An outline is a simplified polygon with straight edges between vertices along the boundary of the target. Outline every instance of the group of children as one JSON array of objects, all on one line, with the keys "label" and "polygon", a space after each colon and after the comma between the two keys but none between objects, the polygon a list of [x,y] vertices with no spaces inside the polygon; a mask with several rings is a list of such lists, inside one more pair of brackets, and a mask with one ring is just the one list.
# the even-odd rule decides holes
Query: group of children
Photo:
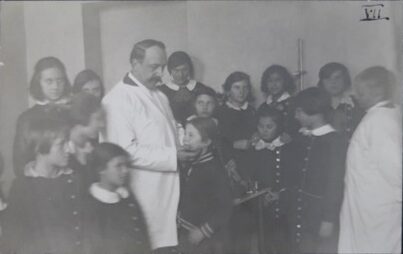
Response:
[{"label": "group of children", "polygon": [[[168,59],[168,71],[173,79],[159,88],[166,94],[177,123],[180,142],[184,148],[198,153],[192,162],[178,164],[181,178],[181,194],[178,213],[179,250],[184,253],[250,253],[258,226],[264,229],[259,232],[265,243],[263,248],[266,253],[335,252],[337,244],[338,218],[343,191],[344,159],[348,139],[363,114],[349,93],[351,84],[348,68],[338,63],[330,63],[320,69],[318,86],[306,89],[295,95],[294,79],[284,66],[272,65],[262,74],[261,89],[267,99],[256,111],[252,105],[251,82],[247,73],[235,72],[229,75],[223,84],[224,96],[223,100],[212,88],[193,80],[194,70],[190,57],[184,52],[175,52]],[[151,253],[141,208],[126,187],[131,162],[129,154],[119,146],[109,143],[99,143],[98,136],[105,126],[105,118],[101,103],[104,90],[101,80],[93,71],[86,70],[78,74],[71,88],[63,63],[55,57],[45,57],[36,64],[29,91],[37,103],[21,115],[17,122],[13,159],[16,177],[7,200],[8,207],[2,213],[2,227],[1,246],[2,253],[117,253]],[[263,211],[259,211],[256,198],[238,205],[233,201],[254,189],[265,189]],[[261,221],[256,219],[259,212],[263,214]]]}]

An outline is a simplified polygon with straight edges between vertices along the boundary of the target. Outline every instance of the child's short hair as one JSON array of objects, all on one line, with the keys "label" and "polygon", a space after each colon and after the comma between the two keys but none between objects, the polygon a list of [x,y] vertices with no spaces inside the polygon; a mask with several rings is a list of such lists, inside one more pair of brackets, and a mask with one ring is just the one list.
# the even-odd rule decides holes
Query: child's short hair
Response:
[{"label": "child's short hair", "polygon": [[371,80],[375,83],[373,85],[382,89],[384,93],[384,99],[389,99],[393,98],[396,87],[396,80],[393,72],[392,72],[381,66],[374,66],[366,69],[360,72],[355,78],[357,80],[367,81]]},{"label": "child's short hair", "polygon": [[268,117],[270,117],[276,124],[277,125],[277,129],[279,132],[283,131],[284,127],[284,115],[278,110],[273,107],[269,106],[263,106],[259,108],[257,112],[257,118],[258,122],[261,118]]},{"label": "child's short hair", "polygon": [[91,154],[90,159],[91,168],[96,172],[100,172],[104,170],[108,162],[112,159],[119,156],[123,156],[129,158],[130,158],[130,156],[128,152],[118,145],[106,142],[96,145],[95,147]]},{"label": "child's short hair", "polygon": [[205,141],[209,139],[214,143],[215,143],[218,137],[218,128],[217,124],[212,117],[195,117],[187,122],[187,124],[190,124],[194,126],[199,132],[203,141]]},{"label": "child's short hair", "polygon": [[62,137],[67,139],[69,134],[69,125],[67,121],[61,117],[42,117],[34,119],[31,123],[30,127],[27,131],[28,146],[34,151],[36,155],[41,154],[48,154],[53,143],[57,138]]},{"label": "child's short hair", "polygon": [[250,77],[249,75],[245,73],[240,71],[236,71],[236,72],[231,73],[226,79],[223,85],[222,84],[223,89],[225,92],[229,92],[230,91],[233,84],[237,82],[244,81],[246,81],[248,85],[249,89],[249,95],[247,100],[250,101],[254,100],[253,99],[252,94],[252,87]]},{"label": "child's short hair", "polygon": [[321,67],[320,71],[319,72],[319,81],[317,85],[318,87],[323,88],[323,80],[329,78],[333,73],[337,71],[341,71],[344,78],[344,86],[345,84],[344,90],[350,89],[351,85],[351,78],[348,70],[346,66],[340,63],[334,62],[330,62],[332,63],[328,63]]},{"label": "child's short hair", "polygon": [[62,97],[67,95],[70,93],[71,87],[70,83],[67,77],[66,70],[64,65],[59,59],[55,57],[49,56],[50,57],[45,57],[39,60],[36,64],[34,68],[34,73],[31,80],[30,85],[30,93],[33,98],[38,101],[42,101],[45,99],[44,96],[41,85],[40,84],[40,80],[42,71],[47,70],[45,69],[55,68],[59,69],[63,74],[65,82]]},{"label": "child's short hair", "polygon": [[250,76],[243,72],[238,71],[231,73],[226,79],[223,85],[223,87],[224,91],[229,92],[233,84],[234,83],[242,81],[246,81],[249,87],[251,87]]},{"label": "child's short hair", "polygon": [[295,108],[300,108],[308,115],[322,114],[324,117],[328,114],[331,108],[331,98],[324,90],[317,87],[311,87],[302,91],[296,96],[295,101]]},{"label": "child's short hair", "polygon": [[193,78],[194,74],[194,69],[193,64],[190,57],[186,52],[182,51],[176,51],[170,55],[167,61],[167,68],[169,73],[171,73],[173,69],[181,65],[185,65],[185,64],[189,66],[190,77]]},{"label": "child's short hair", "polygon": [[217,98],[217,94],[214,89],[213,89],[209,87],[204,87],[206,88],[200,89],[197,93],[196,91],[195,96],[193,102],[194,103],[195,103],[198,97],[202,95],[207,95],[213,98],[216,104],[218,104]]},{"label": "child's short hair", "polygon": [[261,91],[267,94],[268,92],[267,86],[267,82],[270,76],[274,73],[276,73],[282,77],[284,81],[284,90],[291,94],[295,91],[296,88],[293,76],[289,73],[289,72],[284,66],[278,65],[272,65],[269,67],[263,72],[261,80]]},{"label": "child's short hair", "polygon": [[77,75],[74,81],[72,89],[72,92],[76,94],[77,93],[81,92],[83,87],[87,82],[92,81],[99,81],[101,88],[101,97],[103,97],[104,93],[104,88],[103,83],[101,79],[97,73],[90,69],[86,69],[77,74]]},{"label": "child's short hair", "polygon": [[100,100],[96,96],[83,92],[79,92],[81,93],[76,94],[72,97],[71,104],[69,111],[69,119],[71,124],[74,125],[78,124],[80,125],[87,126],[89,123],[92,114],[98,111],[102,108]]}]

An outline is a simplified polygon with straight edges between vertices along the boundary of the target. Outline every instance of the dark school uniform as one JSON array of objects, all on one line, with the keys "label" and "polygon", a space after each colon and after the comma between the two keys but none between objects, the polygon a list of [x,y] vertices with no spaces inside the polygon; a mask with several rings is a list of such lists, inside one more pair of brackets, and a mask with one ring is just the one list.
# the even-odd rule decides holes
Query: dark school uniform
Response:
[{"label": "dark school uniform", "polygon": [[163,85],[159,86],[159,88],[168,98],[174,117],[179,123],[185,125],[186,119],[194,113],[193,103],[197,94],[203,91],[207,90],[211,90],[211,88],[201,83],[194,80],[190,80],[186,86],[181,87],[171,82]]},{"label": "dark school uniform", "polygon": [[25,169],[25,175],[16,179],[11,188],[9,199],[9,206],[4,212],[3,229],[2,227],[3,235],[1,241],[1,249],[3,254],[31,254],[46,253],[69,254],[73,253],[77,254],[84,253],[83,242],[83,216],[82,196],[77,175],[70,169],[60,170],[56,178],[46,178],[39,175],[33,170],[33,163],[29,163]]},{"label": "dark school uniform", "polygon": [[[217,109],[217,116],[221,138],[221,155],[225,164],[232,159],[236,162],[236,169],[240,176],[244,181],[248,181],[252,180],[253,172],[251,165],[251,149],[245,150],[234,149],[233,146],[234,141],[246,139],[250,139],[254,133],[256,124],[255,113],[255,109],[247,103],[240,108],[226,102]],[[246,253],[250,251],[252,235],[256,228],[255,213],[255,207],[250,202],[246,202],[235,207],[229,223],[230,236],[228,252],[233,254],[238,253]],[[246,191],[245,187],[235,182],[232,186],[234,196],[239,197],[244,195]]]},{"label": "dark school uniform", "polygon": [[232,211],[232,196],[228,180],[225,174],[221,164],[218,159],[214,157],[212,153],[208,152],[200,157],[198,160],[193,163],[187,173],[182,189],[179,210],[179,217],[185,221],[200,229],[205,238],[199,246],[192,246],[187,241],[186,237],[188,233],[185,229],[181,229],[180,245],[184,247],[185,253],[207,253],[211,254],[216,253],[223,253],[227,232],[226,228]]},{"label": "dark school uniform", "polygon": [[287,191],[288,193],[290,168],[292,165],[293,155],[289,145],[280,141],[280,137],[278,137],[271,142],[266,142],[260,139],[254,148],[253,157],[254,179],[258,184],[259,189],[270,188],[272,192],[279,193],[279,199],[272,201],[265,206],[262,211],[263,231],[264,246],[266,251],[277,253],[288,253],[288,233],[287,229],[288,223],[287,217],[288,199]]},{"label": "dark school uniform", "polygon": [[[294,155],[295,164],[291,175],[294,177],[292,184],[293,185],[290,200],[289,213],[290,243],[292,247],[292,253],[316,252],[325,253],[337,253],[337,247],[339,216],[339,213],[343,195],[343,184],[345,169],[345,157],[347,145],[346,139],[342,134],[335,132],[331,125],[326,125],[298,137],[292,144],[295,150]],[[319,234],[320,227],[322,222],[328,222],[333,223],[334,228],[332,235],[327,238],[322,238]]]},{"label": "dark school uniform", "polygon": [[238,150],[233,148],[233,143],[236,141],[251,138],[255,131],[256,122],[255,113],[255,109],[246,102],[240,109],[227,102],[218,108],[217,112],[217,116],[221,138],[222,151],[223,161],[229,161],[230,159],[234,159],[237,165],[237,171],[245,181],[251,178],[250,163],[250,151],[246,150]]},{"label": "dark school uniform", "polygon": [[89,189],[89,193],[86,196],[86,207],[85,218],[86,226],[85,235],[87,250],[87,254],[146,254],[151,252],[149,241],[143,216],[139,205],[126,188],[121,187],[114,192],[101,188],[98,183],[92,183]]}]

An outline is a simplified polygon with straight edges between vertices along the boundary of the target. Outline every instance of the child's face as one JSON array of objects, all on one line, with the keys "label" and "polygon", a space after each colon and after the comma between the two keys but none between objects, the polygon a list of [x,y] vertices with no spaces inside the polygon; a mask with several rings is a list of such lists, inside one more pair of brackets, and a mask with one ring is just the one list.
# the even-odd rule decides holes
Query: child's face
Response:
[{"label": "child's face", "polygon": [[196,115],[200,117],[211,117],[213,114],[216,106],[214,98],[208,95],[204,94],[201,95],[200,95],[196,98],[195,105]]},{"label": "child's face", "polygon": [[275,139],[278,135],[278,127],[276,122],[270,117],[260,117],[258,123],[257,127],[258,133],[261,139],[262,139],[269,142]]},{"label": "child's face", "polygon": [[83,85],[82,90],[88,93],[89,94],[96,96],[97,98],[101,98],[102,93],[102,89],[101,84],[99,80],[91,80],[89,81]]},{"label": "child's face", "polygon": [[336,70],[338,71],[334,71],[328,78],[323,79],[323,85],[325,90],[332,96],[336,96],[340,95],[344,92],[345,88],[345,82],[343,72],[340,70]]},{"label": "child's face", "polygon": [[171,70],[171,75],[174,83],[178,85],[186,85],[188,82],[190,78],[190,68],[188,64],[183,64],[185,65],[180,65],[176,67]]},{"label": "child's face", "polygon": [[295,117],[301,125],[303,127],[309,128],[311,125],[311,120],[310,122],[311,117],[305,113],[302,109],[303,108],[296,108],[295,113]]},{"label": "child's face", "polygon": [[284,85],[284,80],[282,76],[275,72],[271,74],[270,74],[266,84],[267,85],[267,89],[269,94],[274,96],[278,96],[282,94],[285,90]]},{"label": "child's face", "polygon": [[129,158],[125,156],[117,156],[108,161],[108,162],[105,169],[100,173],[101,175],[101,181],[105,181],[105,183],[112,186],[117,188],[125,184],[126,179],[129,171]]},{"label": "child's face", "polygon": [[184,145],[185,149],[192,151],[199,151],[201,152],[206,149],[210,145],[211,141],[209,140],[205,140],[203,141],[201,136],[198,130],[191,124],[187,124],[185,130]]},{"label": "child's face", "polygon": [[63,94],[65,85],[65,78],[62,71],[57,68],[50,68],[42,71],[40,77],[40,84],[43,94],[46,99],[51,101],[55,101],[61,98]]},{"label": "child's face", "polygon": [[91,115],[90,120],[88,126],[85,126],[85,136],[86,134],[89,138],[93,138],[93,139],[97,138],[99,133],[104,129],[106,124],[105,115],[104,111],[101,109],[98,110]]},{"label": "child's face", "polygon": [[233,83],[229,91],[228,92],[228,96],[229,100],[236,103],[241,105],[245,103],[248,97],[250,89],[248,82],[246,80],[243,80]]},{"label": "child's face", "polygon": [[63,167],[67,166],[69,157],[69,153],[68,142],[67,137],[61,135],[58,137],[53,141],[48,154],[47,156],[49,164],[55,167]]}]

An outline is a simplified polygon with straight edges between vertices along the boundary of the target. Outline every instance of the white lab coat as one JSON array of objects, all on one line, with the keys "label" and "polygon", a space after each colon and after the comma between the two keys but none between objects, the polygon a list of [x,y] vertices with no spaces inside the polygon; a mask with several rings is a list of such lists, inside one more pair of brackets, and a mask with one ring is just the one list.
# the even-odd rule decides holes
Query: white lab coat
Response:
[{"label": "white lab coat", "polygon": [[380,102],[368,110],[352,137],[347,153],[344,197],[340,217],[340,236],[338,248],[338,253],[401,253],[402,180],[402,120],[400,107],[391,108],[387,102]]},{"label": "white lab coat", "polygon": [[164,94],[158,90],[149,90],[129,73],[104,97],[103,104],[107,119],[107,127],[103,139],[118,144],[127,150],[132,156],[134,168],[131,172],[130,186],[143,211],[150,237],[151,247],[155,249],[163,247],[174,246],[178,244],[176,222],[176,218],[179,199],[179,176],[177,168],[177,153],[176,149],[177,139],[175,123],[168,100]]}]

